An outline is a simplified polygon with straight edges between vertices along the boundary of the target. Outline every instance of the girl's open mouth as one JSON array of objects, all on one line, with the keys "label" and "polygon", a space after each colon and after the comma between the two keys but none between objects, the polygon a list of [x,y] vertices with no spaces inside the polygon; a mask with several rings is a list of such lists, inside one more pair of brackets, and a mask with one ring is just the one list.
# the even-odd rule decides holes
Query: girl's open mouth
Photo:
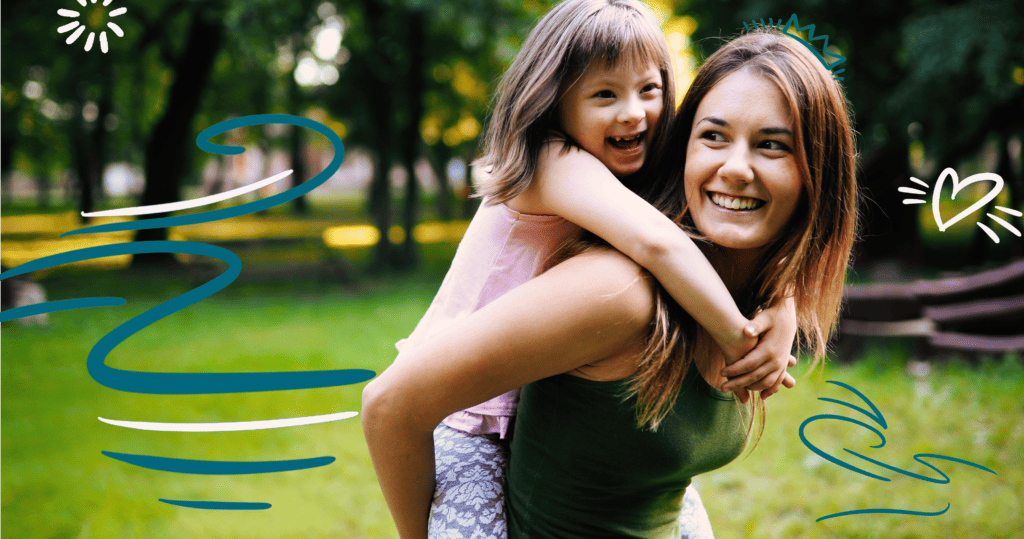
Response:
[{"label": "girl's open mouth", "polygon": [[709,192],[708,196],[714,205],[725,209],[737,211],[753,211],[765,205],[765,201],[755,198],[741,197],[737,197],[726,195],[719,193]]},{"label": "girl's open mouth", "polygon": [[623,150],[628,150],[636,148],[642,144],[645,132],[640,132],[635,135],[627,137],[609,137],[606,139],[610,145]]}]

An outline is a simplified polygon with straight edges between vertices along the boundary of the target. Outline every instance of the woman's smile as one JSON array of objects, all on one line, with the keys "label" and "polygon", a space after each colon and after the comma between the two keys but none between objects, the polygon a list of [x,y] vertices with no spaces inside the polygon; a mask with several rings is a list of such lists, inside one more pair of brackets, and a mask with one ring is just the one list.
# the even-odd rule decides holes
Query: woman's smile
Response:
[{"label": "woman's smile", "polygon": [[747,212],[754,211],[764,206],[765,201],[759,199],[746,197],[732,196],[725,194],[713,192],[708,192],[708,196],[713,203],[720,208],[728,210]]}]

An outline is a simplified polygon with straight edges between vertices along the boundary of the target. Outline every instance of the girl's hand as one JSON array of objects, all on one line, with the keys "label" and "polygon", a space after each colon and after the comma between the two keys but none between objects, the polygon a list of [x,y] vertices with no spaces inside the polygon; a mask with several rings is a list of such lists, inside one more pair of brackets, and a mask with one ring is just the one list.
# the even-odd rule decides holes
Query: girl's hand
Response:
[{"label": "girl's hand", "polygon": [[[795,379],[785,370],[796,364],[796,360],[791,354],[797,331],[795,302],[790,296],[781,302],[759,313],[745,330],[747,335],[763,335],[756,347],[742,359],[726,367],[722,373],[730,380],[723,386],[723,390],[743,389],[749,391],[760,391],[764,400],[779,390],[781,385],[791,388],[795,386]],[[741,401],[746,402],[746,395],[736,392]]]}]

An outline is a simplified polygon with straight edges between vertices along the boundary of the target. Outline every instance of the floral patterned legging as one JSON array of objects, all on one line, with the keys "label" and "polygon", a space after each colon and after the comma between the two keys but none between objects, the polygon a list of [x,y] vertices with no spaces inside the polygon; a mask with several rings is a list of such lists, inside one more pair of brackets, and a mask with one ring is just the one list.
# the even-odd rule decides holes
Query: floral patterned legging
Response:
[{"label": "floral patterned legging", "polygon": [[[434,430],[436,481],[435,493],[431,508],[428,533],[429,539],[507,539],[506,517],[504,507],[505,470],[508,462],[508,449],[506,443],[498,439],[497,435],[473,435],[442,425]],[[692,486],[686,492],[679,522],[679,539],[714,539],[709,519],[698,494]]]}]

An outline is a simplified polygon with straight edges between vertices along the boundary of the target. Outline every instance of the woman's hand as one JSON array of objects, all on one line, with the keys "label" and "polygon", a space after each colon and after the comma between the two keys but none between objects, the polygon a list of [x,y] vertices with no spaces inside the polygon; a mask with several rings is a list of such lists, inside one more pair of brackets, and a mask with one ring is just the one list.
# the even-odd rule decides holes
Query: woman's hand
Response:
[{"label": "woman's hand", "polygon": [[[786,370],[796,364],[796,359],[791,354],[797,331],[795,300],[787,296],[784,300],[759,313],[745,330],[747,336],[763,335],[754,350],[738,361],[726,367],[722,374],[730,380],[723,386],[723,390],[732,390],[761,391],[762,400],[767,398],[778,391],[783,385],[789,388],[795,387],[795,380]],[[746,396],[737,391],[737,396],[746,403]]]}]

